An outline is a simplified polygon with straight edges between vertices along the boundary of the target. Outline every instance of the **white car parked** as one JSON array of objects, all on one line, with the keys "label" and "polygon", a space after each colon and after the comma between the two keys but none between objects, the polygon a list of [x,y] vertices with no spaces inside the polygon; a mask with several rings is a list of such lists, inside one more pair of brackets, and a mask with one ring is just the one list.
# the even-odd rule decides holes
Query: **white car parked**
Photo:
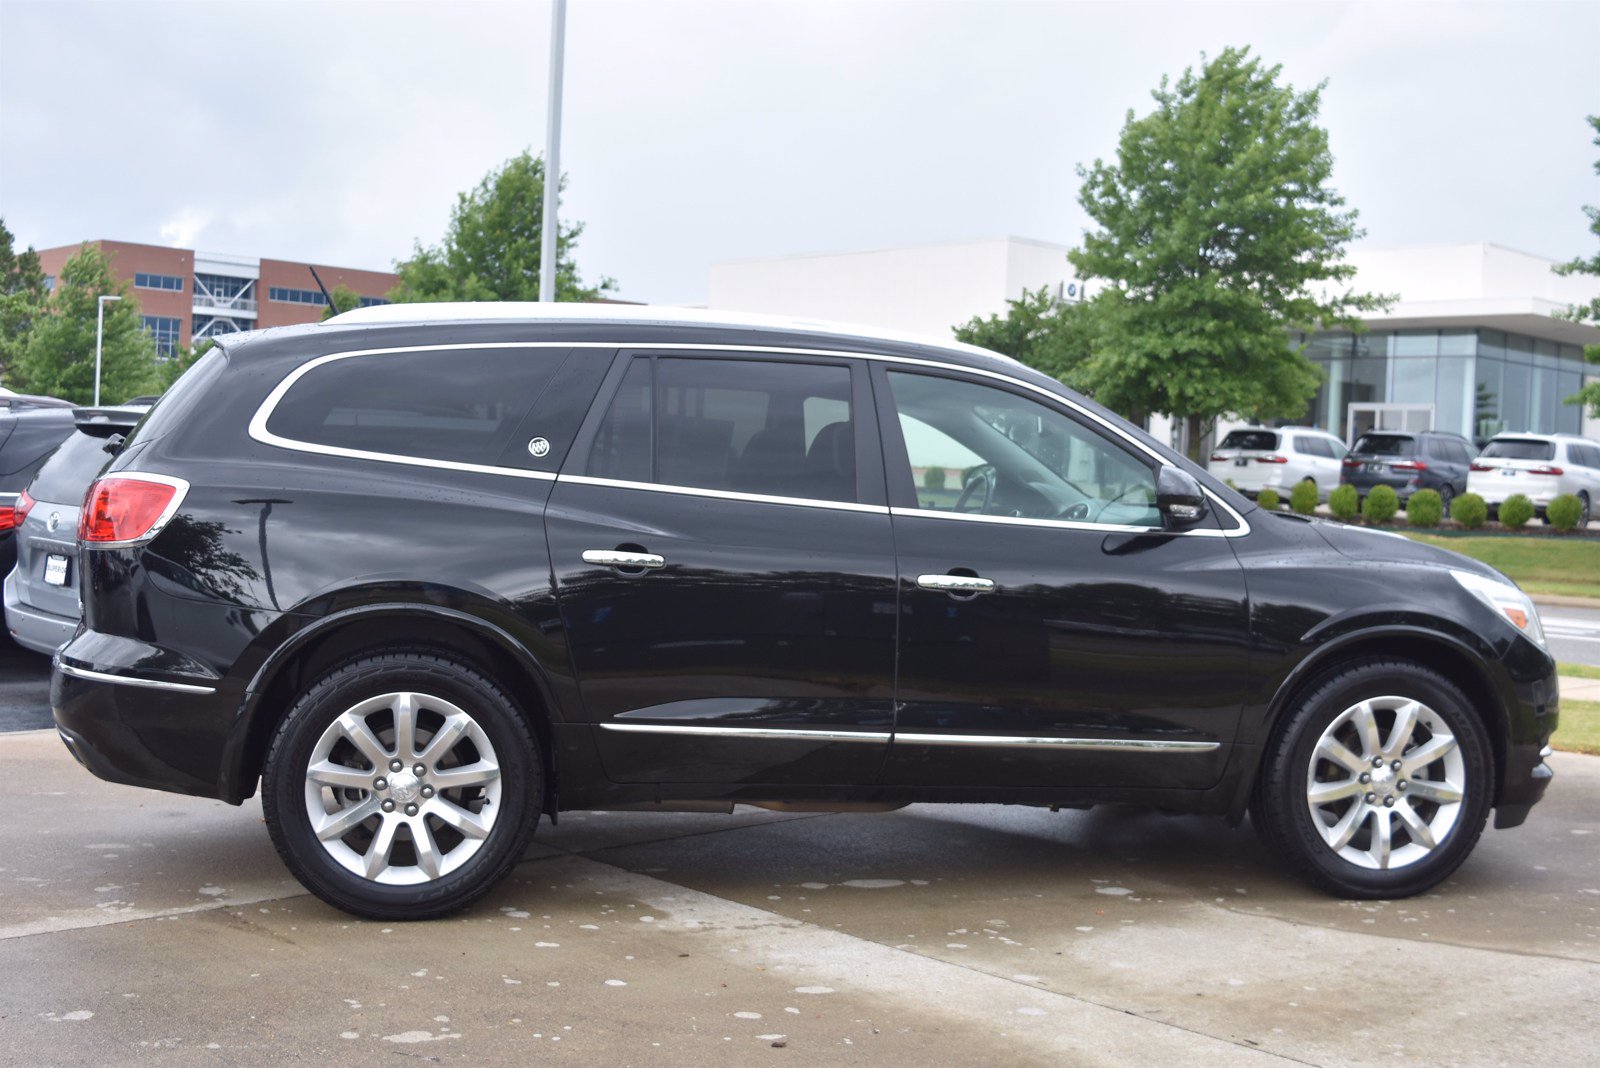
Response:
[{"label": "white car parked", "polygon": [[1538,515],[1542,518],[1550,501],[1560,494],[1573,494],[1584,507],[1580,530],[1593,517],[1595,505],[1600,502],[1600,444],[1577,435],[1501,434],[1489,441],[1470,467],[1467,491],[1481,495],[1492,511],[1514,494],[1523,494],[1532,502]]},{"label": "white car parked", "polygon": [[1297,427],[1247,427],[1231,430],[1209,456],[1208,471],[1217,478],[1229,482],[1242,493],[1253,498],[1263,489],[1270,488],[1286,499],[1298,483],[1311,480],[1317,487],[1319,501],[1324,501],[1340,482],[1341,462],[1349,448],[1335,435],[1315,428]]}]

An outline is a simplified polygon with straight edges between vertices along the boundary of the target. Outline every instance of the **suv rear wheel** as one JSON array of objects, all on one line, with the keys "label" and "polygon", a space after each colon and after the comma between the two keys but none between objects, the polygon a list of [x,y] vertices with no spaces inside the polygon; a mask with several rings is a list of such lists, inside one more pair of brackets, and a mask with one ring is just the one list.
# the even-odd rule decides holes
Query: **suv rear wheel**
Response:
[{"label": "suv rear wheel", "polygon": [[520,858],[539,818],[543,778],[535,740],[510,698],[489,679],[451,660],[424,653],[398,653],[359,659],[329,673],[300,698],[283,721],[269,749],[263,781],[263,809],[275,845],[291,872],[324,901],[357,915],[386,920],[428,919],[459,910],[489,891]]},{"label": "suv rear wheel", "polygon": [[1353,898],[1400,898],[1423,892],[1445,879],[1466,859],[1481,833],[1491,803],[1493,759],[1486,729],[1464,694],[1445,677],[1417,663],[1366,659],[1325,674],[1294,710],[1268,753],[1252,806],[1252,821],[1300,877],[1325,890]]}]

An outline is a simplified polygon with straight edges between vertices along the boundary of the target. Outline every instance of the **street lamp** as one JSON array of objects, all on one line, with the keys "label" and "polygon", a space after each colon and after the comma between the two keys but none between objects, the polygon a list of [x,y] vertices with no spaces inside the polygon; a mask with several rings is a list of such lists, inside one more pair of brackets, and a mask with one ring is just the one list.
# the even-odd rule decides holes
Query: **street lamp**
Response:
[{"label": "street lamp", "polygon": [[103,295],[97,298],[97,332],[94,391],[93,403],[97,408],[100,404],[103,337],[104,307],[106,302],[120,301],[123,297],[115,295]]},{"label": "street lamp", "polygon": [[558,204],[561,175],[559,162],[564,35],[566,0],[554,0],[552,8],[552,24],[550,50],[550,69],[546,150],[544,160],[544,185],[539,296],[541,302],[556,301],[556,273],[558,249]]}]

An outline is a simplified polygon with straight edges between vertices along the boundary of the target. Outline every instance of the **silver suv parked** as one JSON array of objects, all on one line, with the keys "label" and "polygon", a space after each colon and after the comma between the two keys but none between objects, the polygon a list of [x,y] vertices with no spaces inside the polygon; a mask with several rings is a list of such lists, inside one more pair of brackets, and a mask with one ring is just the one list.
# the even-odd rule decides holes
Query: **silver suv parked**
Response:
[{"label": "silver suv parked", "polygon": [[1468,491],[1479,494],[1493,511],[1513,494],[1522,494],[1529,498],[1541,518],[1546,517],[1546,508],[1552,499],[1563,494],[1575,495],[1584,509],[1578,528],[1586,526],[1600,500],[1600,443],[1576,435],[1501,434],[1489,441],[1471,466],[1468,481]]},{"label": "silver suv parked", "polygon": [[1317,485],[1319,501],[1324,501],[1340,481],[1341,463],[1349,449],[1333,434],[1315,428],[1295,427],[1246,427],[1230,431],[1210,455],[1208,470],[1214,477],[1228,482],[1252,499],[1269,487],[1285,498],[1301,482],[1309,481]]}]

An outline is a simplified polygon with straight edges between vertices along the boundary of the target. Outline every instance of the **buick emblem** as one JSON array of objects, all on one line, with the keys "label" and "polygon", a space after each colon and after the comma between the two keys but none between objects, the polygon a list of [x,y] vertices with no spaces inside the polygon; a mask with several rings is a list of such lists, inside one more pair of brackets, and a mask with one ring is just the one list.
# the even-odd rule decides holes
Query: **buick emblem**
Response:
[{"label": "buick emblem", "polygon": [[531,455],[536,458],[540,458],[546,456],[550,450],[550,444],[547,439],[540,437],[535,437],[528,442],[528,449]]},{"label": "buick emblem", "polygon": [[60,525],[61,520],[61,516],[59,512],[52,512],[47,519],[46,525],[48,532],[55,532]]}]

